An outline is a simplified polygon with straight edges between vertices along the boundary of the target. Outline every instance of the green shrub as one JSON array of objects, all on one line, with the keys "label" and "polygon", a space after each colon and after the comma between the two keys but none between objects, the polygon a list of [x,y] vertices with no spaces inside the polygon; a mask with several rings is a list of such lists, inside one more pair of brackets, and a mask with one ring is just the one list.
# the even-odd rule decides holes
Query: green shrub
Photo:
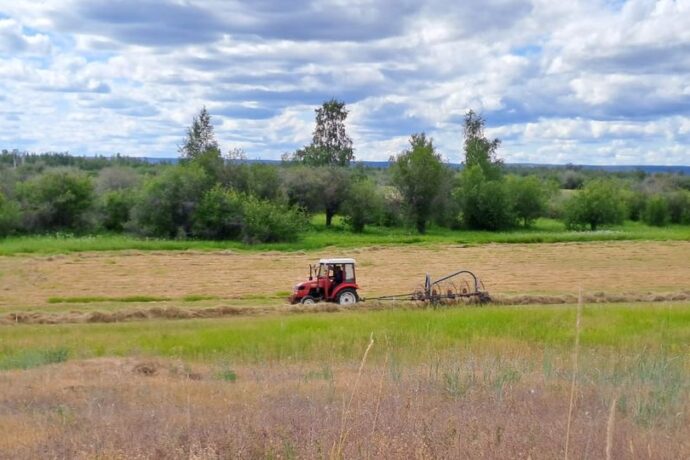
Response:
[{"label": "green shrub", "polygon": [[500,178],[488,180],[479,166],[470,166],[463,171],[459,193],[462,210],[462,221],[465,226],[472,229],[493,230],[500,230],[514,226],[516,220],[511,201],[504,180]]},{"label": "green shrub", "polygon": [[262,200],[252,196],[247,196],[244,202],[243,211],[244,217],[243,238],[246,243],[264,243],[296,240],[305,222],[305,217],[295,209],[281,204]]},{"label": "green shrub", "polygon": [[585,178],[584,174],[578,171],[568,169],[562,173],[560,179],[561,183],[560,185],[562,189],[570,190],[574,190],[579,189],[583,186]]},{"label": "green shrub", "polygon": [[507,192],[512,202],[513,210],[515,217],[521,221],[524,227],[528,227],[539,217],[543,216],[546,210],[547,192],[539,179],[535,176],[521,177],[509,176],[506,183]]},{"label": "green shrub", "polygon": [[102,169],[98,174],[96,181],[96,192],[103,194],[107,192],[133,189],[137,187],[141,181],[142,177],[134,168],[123,166],[110,166]]},{"label": "green shrub", "polygon": [[668,198],[669,216],[671,223],[678,224],[690,224],[690,192],[683,190],[679,190],[669,194]]},{"label": "green shrub", "polygon": [[125,224],[129,221],[131,209],[134,205],[134,195],[132,191],[127,189],[115,190],[107,192],[100,196],[98,201],[100,224],[104,229],[112,231],[120,232],[125,228]]},{"label": "green shrub", "polygon": [[613,182],[600,179],[596,179],[590,182],[567,202],[565,208],[565,225],[570,229],[582,230],[588,225],[593,232],[603,225],[621,223],[625,215],[625,207],[620,190]]},{"label": "green shrub", "polygon": [[373,181],[369,179],[364,179],[356,182],[350,187],[348,194],[344,201],[342,211],[347,223],[351,226],[354,232],[361,233],[367,224],[371,224],[379,221],[383,204],[381,195],[379,194]]},{"label": "green shrub", "polygon": [[652,197],[648,200],[644,211],[643,218],[646,224],[662,227],[668,224],[670,216],[668,203],[665,197],[660,195],[657,195]]},{"label": "green shrub", "polygon": [[647,194],[640,191],[623,191],[623,195],[628,211],[628,218],[633,221],[638,221],[643,220],[648,198]]},{"label": "green shrub", "polygon": [[266,164],[262,164],[258,163],[249,165],[250,179],[248,193],[263,199],[271,200],[275,201],[281,198],[281,182],[277,166]]},{"label": "green shrub", "polygon": [[48,171],[18,186],[18,193],[24,204],[24,224],[29,231],[39,232],[49,230],[79,230],[84,228],[86,224],[86,215],[93,203],[94,198],[92,181],[84,172],[60,168]]},{"label": "green shrub", "polygon": [[380,224],[387,227],[398,227],[403,225],[404,221],[403,211],[404,207],[403,197],[397,189],[388,185],[387,187],[382,187],[382,200],[383,206],[382,213],[380,217]]},{"label": "green shrub", "polygon": [[0,237],[7,236],[15,232],[20,226],[20,222],[21,216],[20,209],[18,204],[8,199],[0,192]]},{"label": "green shrub", "polygon": [[190,234],[194,215],[198,204],[205,192],[210,187],[210,181],[203,168],[195,164],[187,164],[181,166],[169,167],[160,174],[147,182],[137,198],[136,203],[132,210],[132,219],[128,226],[132,231],[146,235],[165,237],[184,237]]},{"label": "green shrub", "polygon": [[230,239],[239,239],[242,234],[244,222],[243,196],[234,191],[225,189],[219,186],[215,186],[205,193],[194,215],[193,231],[195,236],[207,239],[225,240]]}]

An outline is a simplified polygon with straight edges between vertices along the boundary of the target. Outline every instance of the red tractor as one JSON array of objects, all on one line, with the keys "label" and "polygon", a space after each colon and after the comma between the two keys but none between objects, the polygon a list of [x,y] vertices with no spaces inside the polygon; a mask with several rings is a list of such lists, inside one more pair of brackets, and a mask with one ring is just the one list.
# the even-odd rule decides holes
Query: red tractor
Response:
[{"label": "red tractor", "polygon": [[295,286],[293,293],[289,298],[290,303],[313,304],[320,301],[334,302],[343,305],[355,304],[360,300],[357,292],[359,288],[356,282],[355,271],[355,260],[348,258],[334,258],[332,259],[321,259],[317,265],[310,265],[310,271],[309,280]]}]

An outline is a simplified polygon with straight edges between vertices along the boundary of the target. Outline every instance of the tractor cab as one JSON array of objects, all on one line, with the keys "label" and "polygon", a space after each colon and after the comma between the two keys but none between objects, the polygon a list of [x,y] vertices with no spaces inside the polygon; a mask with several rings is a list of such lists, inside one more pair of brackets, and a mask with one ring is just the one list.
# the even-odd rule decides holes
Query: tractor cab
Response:
[{"label": "tractor cab", "polygon": [[357,292],[359,288],[356,283],[355,268],[356,263],[354,259],[346,258],[332,258],[330,259],[322,259],[316,264],[309,266],[309,280],[296,285],[292,294],[289,298],[290,303],[312,304],[321,301],[334,302],[343,305],[355,304],[359,299]]}]

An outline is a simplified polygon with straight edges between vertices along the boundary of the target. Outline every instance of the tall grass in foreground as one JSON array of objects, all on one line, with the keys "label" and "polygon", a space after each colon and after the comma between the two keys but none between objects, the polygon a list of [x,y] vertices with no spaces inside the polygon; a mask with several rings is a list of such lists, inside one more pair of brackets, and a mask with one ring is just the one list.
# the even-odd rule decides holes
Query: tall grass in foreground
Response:
[{"label": "tall grass in foreground", "polygon": [[365,350],[356,376],[352,388],[350,397],[346,404],[343,404],[343,408],[340,426],[340,430],[337,442],[333,446],[331,450],[331,458],[342,458],[346,440],[350,432],[350,427],[348,427],[348,417],[350,414],[353,402],[357,393],[362,374],[369,352],[374,344],[374,338],[373,333],[370,336],[369,344]]},{"label": "tall grass in foreground", "polygon": [[581,324],[581,319],[583,300],[582,288],[580,288],[578,301],[575,328],[575,342],[573,354],[573,366],[571,383],[567,426],[566,430],[565,451],[565,459],[568,459],[572,417],[575,401],[575,394],[578,372]]},{"label": "tall grass in foreground", "polygon": [[[368,361],[376,347],[372,346],[359,363],[303,363],[233,365],[233,378],[227,380],[216,365],[147,358],[94,360],[1,375],[0,382],[0,425],[4,429],[0,442],[0,451],[12,458],[64,457],[69,458],[225,458],[328,458],[427,458],[513,458],[518,451],[534,458],[562,458],[571,375],[570,347],[554,357],[550,374],[535,365],[541,358],[540,350],[515,350],[493,356],[446,356],[416,364]],[[573,458],[627,457],[629,450],[652,451],[657,458],[688,458],[690,406],[685,382],[681,399],[666,399],[665,414],[643,425],[632,411],[607,400],[619,387],[604,363],[592,363],[589,355],[583,353],[578,378],[578,403],[572,412],[569,455]],[[630,408],[634,398],[644,402],[648,392],[634,365],[636,359],[627,355],[624,375],[631,386],[623,391]],[[615,412],[615,439],[602,427],[611,426],[611,406]],[[447,383],[453,380],[461,383],[460,392]],[[372,431],[372,419],[381,421]],[[75,380],[88,383],[74,387]],[[664,360],[660,354],[648,358]]]}]

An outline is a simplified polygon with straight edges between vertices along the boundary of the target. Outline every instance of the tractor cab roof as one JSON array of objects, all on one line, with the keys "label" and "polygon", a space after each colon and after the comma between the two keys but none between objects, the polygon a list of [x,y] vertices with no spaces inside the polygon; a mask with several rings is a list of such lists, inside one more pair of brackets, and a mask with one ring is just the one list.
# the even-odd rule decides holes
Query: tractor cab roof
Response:
[{"label": "tractor cab roof", "polygon": [[356,263],[354,259],[350,258],[329,258],[325,259],[320,259],[319,263],[322,264],[354,264]]}]

